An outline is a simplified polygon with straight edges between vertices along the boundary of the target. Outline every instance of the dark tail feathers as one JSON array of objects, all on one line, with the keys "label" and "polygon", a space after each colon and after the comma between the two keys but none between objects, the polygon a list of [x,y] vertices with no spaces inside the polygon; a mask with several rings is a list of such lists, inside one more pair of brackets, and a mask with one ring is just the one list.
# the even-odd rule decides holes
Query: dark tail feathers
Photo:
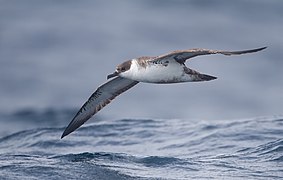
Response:
[{"label": "dark tail feathers", "polygon": [[213,80],[218,78],[216,77],[204,74],[195,74],[193,75],[192,75],[194,79],[194,81],[208,81]]}]

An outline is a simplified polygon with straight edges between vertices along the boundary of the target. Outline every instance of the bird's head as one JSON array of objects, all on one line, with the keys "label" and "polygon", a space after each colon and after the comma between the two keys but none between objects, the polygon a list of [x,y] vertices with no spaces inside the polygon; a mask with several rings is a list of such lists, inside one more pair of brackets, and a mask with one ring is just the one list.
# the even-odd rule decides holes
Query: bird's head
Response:
[{"label": "bird's head", "polygon": [[116,68],[115,72],[111,74],[108,75],[107,78],[108,79],[112,78],[116,76],[120,76],[118,75],[122,74],[130,69],[132,62],[131,64],[131,60],[130,60],[123,62],[124,63],[118,65]]}]

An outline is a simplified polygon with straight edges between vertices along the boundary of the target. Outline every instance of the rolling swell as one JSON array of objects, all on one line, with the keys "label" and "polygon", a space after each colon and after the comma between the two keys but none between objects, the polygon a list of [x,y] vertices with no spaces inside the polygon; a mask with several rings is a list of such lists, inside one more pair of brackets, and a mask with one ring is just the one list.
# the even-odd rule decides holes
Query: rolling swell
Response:
[{"label": "rolling swell", "polygon": [[0,138],[0,172],[2,177],[16,178],[75,179],[81,178],[88,179],[120,179],[159,179],[176,179],[199,178],[207,179],[211,177],[242,178],[278,178],[282,176],[283,129],[282,131],[283,120],[279,117],[271,117],[240,120],[205,121],[170,119],[126,119],[111,121],[100,121],[84,126],[61,141],[60,136],[64,128],[42,128],[20,131]]}]

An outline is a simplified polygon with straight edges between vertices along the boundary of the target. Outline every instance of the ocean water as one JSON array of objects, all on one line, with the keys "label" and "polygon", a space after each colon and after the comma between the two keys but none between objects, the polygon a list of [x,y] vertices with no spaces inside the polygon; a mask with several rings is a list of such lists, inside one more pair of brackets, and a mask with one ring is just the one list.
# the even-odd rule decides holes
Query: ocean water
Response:
[{"label": "ocean water", "polygon": [[[50,120],[48,126],[20,131],[4,136],[0,140],[0,179],[7,179],[190,179],[194,178],[199,179],[278,179],[283,177],[283,128],[283,118],[278,116],[225,121],[211,121],[191,119],[135,119],[103,120],[84,126],[74,133],[61,140],[60,136],[64,129],[62,126],[57,127],[58,121],[68,121],[66,114],[59,112],[42,112],[40,116]],[[22,112],[23,119],[28,115],[30,124],[37,124],[39,114],[35,112]],[[18,119],[18,115],[14,114],[15,119]]]},{"label": "ocean water", "polygon": [[[235,1],[217,0],[213,1],[201,0],[186,0],[172,1],[166,0],[110,1],[87,0],[83,1],[69,0],[54,1],[26,0],[1,0],[0,7],[0,179],[193,179],[283,179],[283,110],[283,44],[282,31],[283,1],[271,0],[241,0]],[[75,132],[60,140],[61,134],[81,106],[97,87],[106,81],[106,76],[114,71],[116,65],[128,59],[146,55],[155,56],[179,49],[200,48],[238,50],[269,46],[263,51],[252,54],[230,57],[218,55],[198,57],[186,63],[188,67],[209,75],[218,76],[217,80],[208,82],[167,85],[157,85],[141,83],[120,96]]]}]

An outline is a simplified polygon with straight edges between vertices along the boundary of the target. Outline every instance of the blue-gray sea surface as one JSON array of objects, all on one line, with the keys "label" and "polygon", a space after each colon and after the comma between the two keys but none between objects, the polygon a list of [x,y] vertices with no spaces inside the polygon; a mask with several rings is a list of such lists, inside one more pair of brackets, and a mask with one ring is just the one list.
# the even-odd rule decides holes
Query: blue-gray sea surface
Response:
[{"label": "blue-gray sea surface", "polygon": [[[273,0],[239,0],[235,1],[217,0],[212,1],[202,0],[136,0],[110,1],[87,0],[83,1],[69,0],[0,0],[0,179],[193,179],[276,179],[283,178],[283,61],[283,1]],[[75,132],[60,140],[62,133],[80,107],[100,84],[104,83],[108,74],[113,72],[116,65],[126,60],[141,56],[155,56],[179,49],[200,48],[235,50],[257,48],[268,46],[264,51],[240,56],[225,56],[217,55],[197,57],[187,62],[187,66],[200,72],[219,77],[211,82],[188,83],[169,85],[157,85],[141,83],[120,96]]]},{"label": "blue-gray sea surface", "polygon": [[[223,121],[211,121],[191,119],[137,119],[101,120],[84,126],[74,133],[61,140],[60,136],[64,129],[62,125],[68,122],[71,111],[58,112],[50,110],[42,113],[29,111],[19,112],[5,118],[10,122],[19,122],[25,119],[27,124],[36,124],[39,128],[21,131],[8,135],[4,135],[0,140],[0,179],[7,179],[189,179],[193,178],[200,179],[277,179],[283,176],[283,117],[271,117]],[[43,125],[40,125],[40,120],[49,121]]]}]

